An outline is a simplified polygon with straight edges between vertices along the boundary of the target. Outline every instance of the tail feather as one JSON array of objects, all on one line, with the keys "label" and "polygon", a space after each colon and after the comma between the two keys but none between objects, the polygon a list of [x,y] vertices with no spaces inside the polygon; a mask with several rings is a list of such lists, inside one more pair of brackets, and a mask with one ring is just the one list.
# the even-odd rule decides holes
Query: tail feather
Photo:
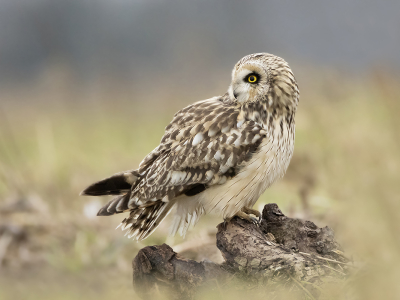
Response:
[{"label": "tail feather", "polygon": [[101,208],[97,215],[100,216],[107,216],[128,211],[130,211],[129,217],[124,219],[118,227],[122,226],[123,230],[128,230],[126,234],[129,234],[129,238],[133,238],[139,241],[148,237],[159,225],[171,210],[175,203],[175,201],[164,202],[160,200],[154,201],[148,201],[144,204],[136,197],[131,193],[140,181],[141,175],[135,170],[133,171],[121,172],[93,184],[81,192],[81,195],[89,195],[93,196],[108,195],[118,195]]},{"label": "tail feather", "polygon": [[116,214],[124,212],[130,209],[128,206],[131,198],[131,193],[129,190],[129,192],[125,194],[114,198],[101,208],[97,214],[97,216],[107,216]]},{"label": "tail feather", "polygon": [[120,195],[129,191],[136,185],[139,181],[140,176],[136,170],[132,171],[117,173],[110,177],[94,183],[81,192],[81,195],[99,196],[102,195]]},{"label": "tail feather", "polygon": [[133,237],[135,239],[139,241],[144,239],[148,237],[159,225],[166,216],[167,216],[174,204],[174,202],[163,202],[159,200],[154,202],[150,205],[144,206],[138,206],[132,209],[129,217],[123,220],[120,226],[122,226],[122,230],[128,229],[126,234],[129,238]]}]

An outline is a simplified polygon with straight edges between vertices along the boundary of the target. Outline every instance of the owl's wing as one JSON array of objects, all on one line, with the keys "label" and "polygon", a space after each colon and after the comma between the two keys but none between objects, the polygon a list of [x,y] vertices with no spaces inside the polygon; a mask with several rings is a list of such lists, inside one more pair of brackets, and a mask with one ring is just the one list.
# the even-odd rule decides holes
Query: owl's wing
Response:
[{"label": "owl's wing", "polygon": [[[190,197],[202,192],[211,186],[221,184],[232,177],[244,167],[246,162],[259,147],[263,139],[267,136],[267,132],[253,121],[247,121],[242,118],[239,109],[232,105],[222,101],[222,98],[215,97],[211,99],[195,103],[176,113],[172,121],[167,127],[164,135],[159,146],[144,158],[138,169],[119,173],[93,184],[83,191],[82,195],[118,195],[99,210],[98,215],[105,216],[130,211],[130,215],[121,222],[122,229],[128,229],[127,233],[139,240],[144,239],[154,231],[175,204],[172,199],[183,194]],[[187,229],[188,222],[185,222],[183,232]]]},{"label": "owl's wing", "polygon": [[159,146],[144,159],[140,165],[138,172],[142,178],[131,192],[131,200],[137,205],[144,205],[148,202],[160,200],[166,202],[182,194],[192,196],[203,191],[213,185],[221,184],[238,172],[245,161],[256,151],[262,140],[267,134],[263,128],[252,121],[246,121],[240,117],[240,110],[221,101],[217,96],[211,99],[195,103],[176,113],[172,121],[168,126]]}]

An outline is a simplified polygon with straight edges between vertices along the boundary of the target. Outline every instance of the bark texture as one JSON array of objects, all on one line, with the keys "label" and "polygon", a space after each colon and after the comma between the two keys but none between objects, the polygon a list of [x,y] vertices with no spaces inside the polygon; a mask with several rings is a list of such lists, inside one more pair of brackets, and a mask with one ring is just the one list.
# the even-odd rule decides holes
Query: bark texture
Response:
[{"label": "bark texture", "polygon": [[[237,289],[245,286],[252,289],[261,289],[266,288],[270,291],[282,286],[305,294],[312,299],[318,299],[320,294],[319,286],[331,282],[342,281],[346,276],[349,264],[343,253],[341,248],[334,238],[333,230],[328,227],[319,228],[311,221],[289,218],[284,215],[276,204],[266,204],[262,213],[262,219],[259,225],[247,221],[236,217],[226,223],[218,224],[217,246],[226,261],[221,264],[206,261],[198,262],[186,259],[175,253],[171,247],[165,244],[158,246],[149,246],[141,249],[133,261],[133,283],[135,291],[143,300],[154,296],[155,291],[162,295],[167,295],[172,299],[192,299],[203,290],[216,289],[231,284]],[[241,285],[237,282],[247,282]]]}]

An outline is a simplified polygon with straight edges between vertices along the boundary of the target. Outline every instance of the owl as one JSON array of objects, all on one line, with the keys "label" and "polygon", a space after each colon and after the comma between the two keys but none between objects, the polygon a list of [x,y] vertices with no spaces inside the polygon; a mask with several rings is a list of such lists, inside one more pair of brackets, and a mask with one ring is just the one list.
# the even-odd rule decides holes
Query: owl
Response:
[{"label": "owl", "polygon": [[262,193],[286,172],[294,150],[295,128],[295,115],[299,99],[299,89],[292,71],[286,61],[279,57],[266,53],[258,53],[243,57],[233,68],[230,86],[225,94],[194,103],[177,112],[167,127],[159,145],[144,158],[137,169],[121,172],[90,185],[80,194],[89,196],[114,195],[116,196],[99,210],[98,216],[107,216],[122,213],[130,213],[120,224],[127,234],[137,240],[143,240],[153,232],[170,212],[174,211],[171,234],[179,233],[184,236],[190,226],[196,224],[202,215],[211,213],[221,215],[226,222],[235,216],[254,222],[260,217],[260,213],[252,208]]}]

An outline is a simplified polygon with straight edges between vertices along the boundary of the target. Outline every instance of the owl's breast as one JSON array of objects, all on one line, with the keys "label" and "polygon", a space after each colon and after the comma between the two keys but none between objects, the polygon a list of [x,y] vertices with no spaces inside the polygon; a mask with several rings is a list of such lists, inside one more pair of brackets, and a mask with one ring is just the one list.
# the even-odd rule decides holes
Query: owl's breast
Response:
[{"label": "owl's breast", "polygon": [[203,193],[200,199],[207,212],[222,212],[224,217],[230,217],[236,214],[243,206],[252,207],[264,191],[279,178],[283,177],[288,166],[293,153],[294,141],[294,128],[285,127],[282,131],[279,128],[279,133],[272,131],[264,139],[256,151],[249,160],[242,164],[237,174],[224,184],[211,187]]},{"label": "owl's breast", "polygon": [[257,199],[252,199],[254,205],[260,195],[271,185],[277,180],[283,177],[289,165],[294,149],[294,131],[292,135],[289,130],[285,129],[283,135],[274,134],[270,134],[261,145],[258,152],[255,154],[249,164],[257,166],[255,172],[259,173],[257,183],[254,183],[255,190],[254,195]]}]

